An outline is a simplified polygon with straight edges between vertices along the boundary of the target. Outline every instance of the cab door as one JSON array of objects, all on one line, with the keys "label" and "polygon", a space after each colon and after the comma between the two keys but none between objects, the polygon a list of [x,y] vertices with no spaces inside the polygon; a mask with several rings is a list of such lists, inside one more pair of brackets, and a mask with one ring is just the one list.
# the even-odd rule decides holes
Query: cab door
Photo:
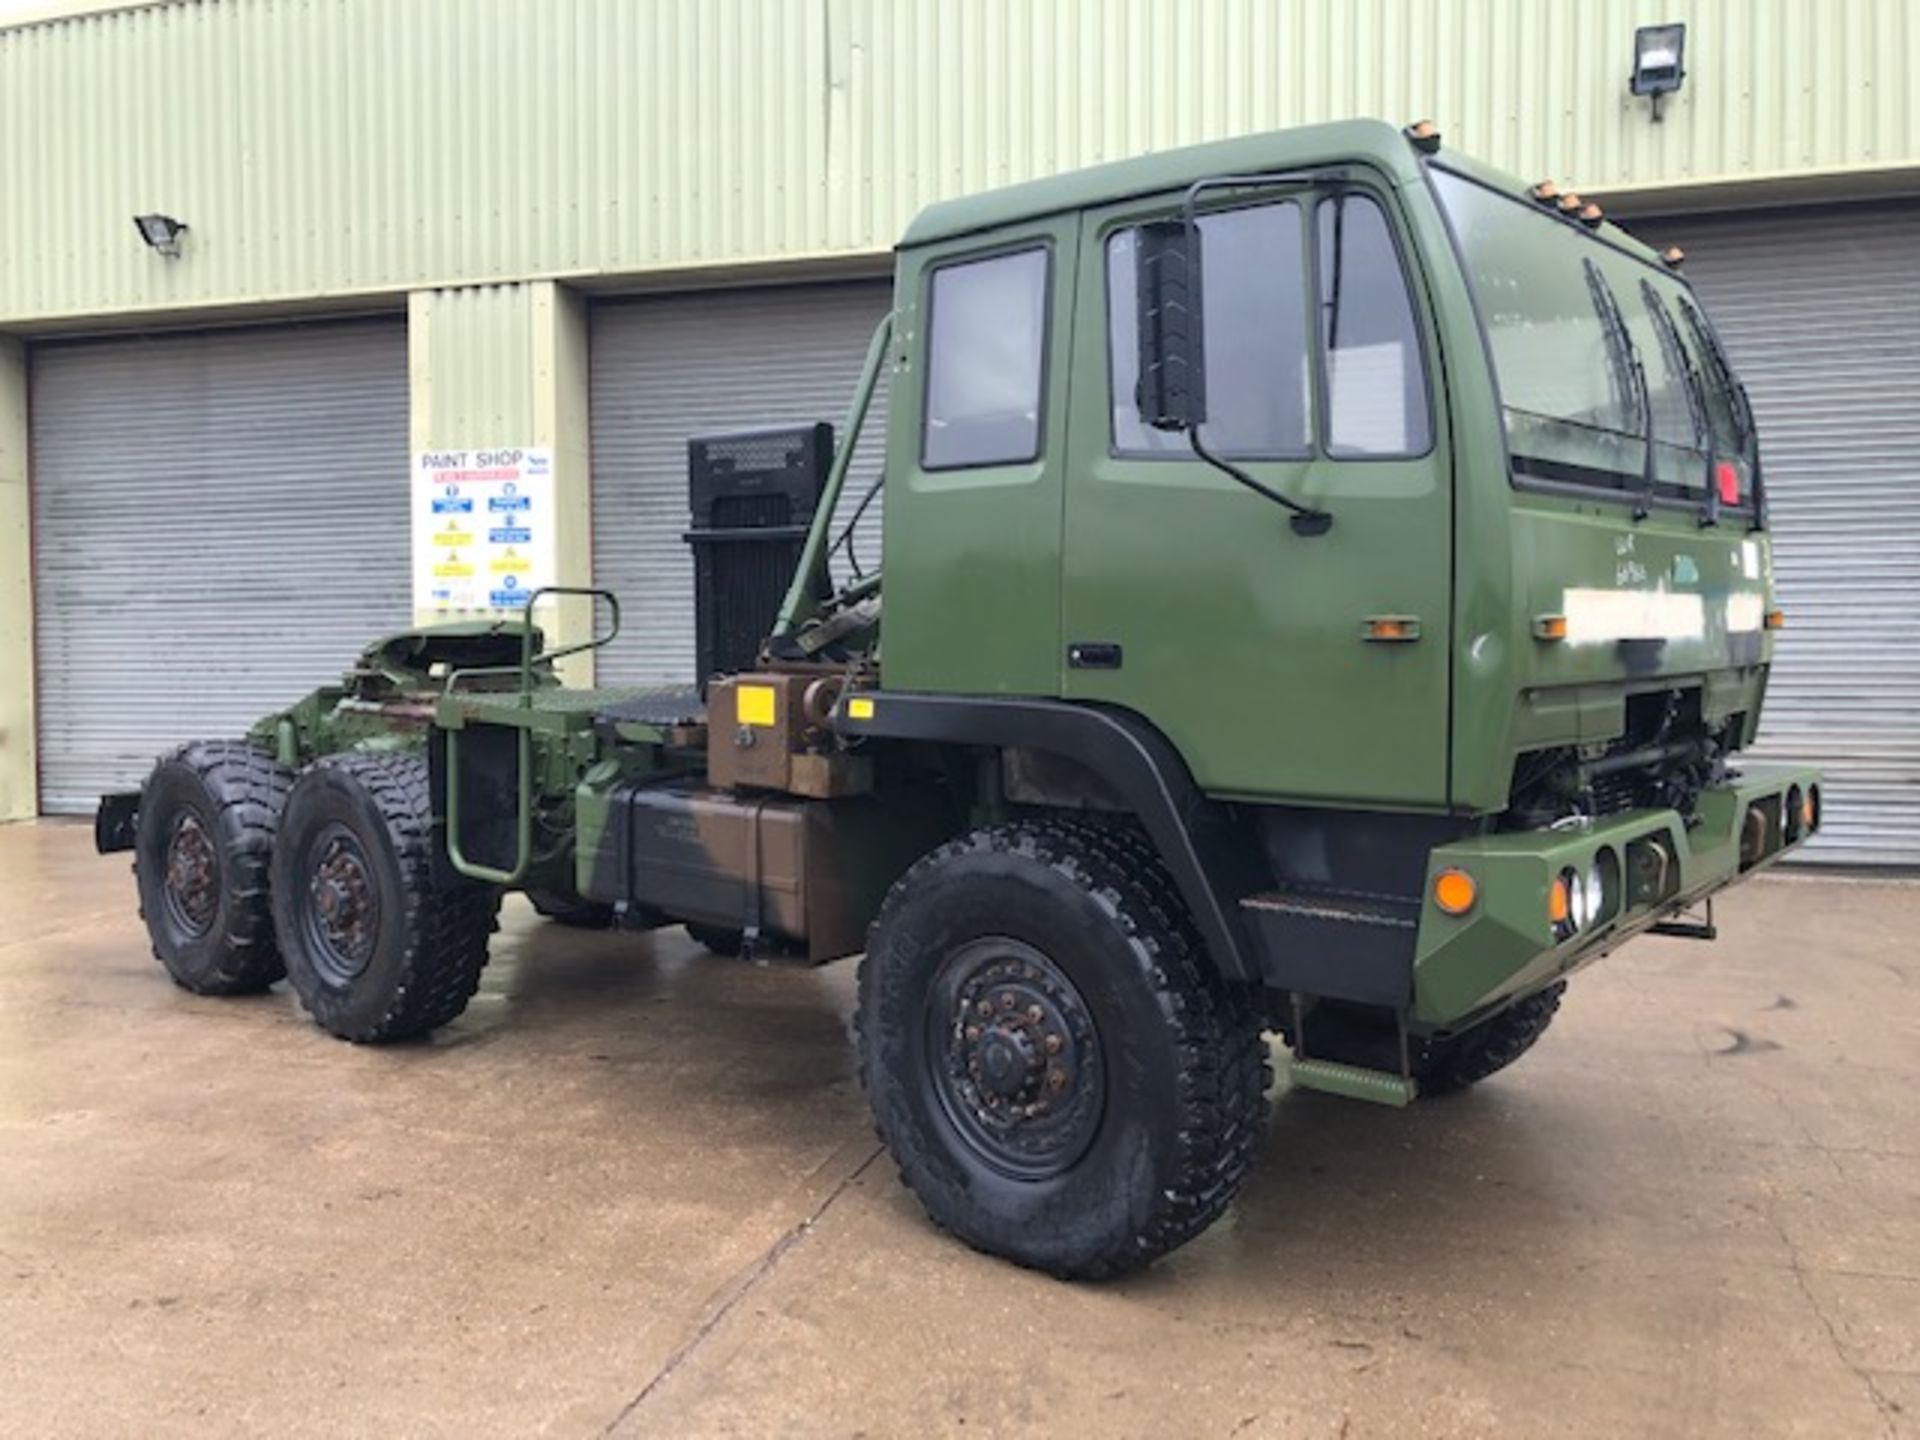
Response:
[{"label": "cab door", "polygon": [[1063,537],[1062,694],[1137,710],[1169,736],[1208,792],[1257,799],[1435,808],[1446,804],[1451,509],[1445,406],[1417,271],[1386,192],[1345,186],[1260,192],[1201,216],[1209,448],[1268,486],[1333,515],[1325,535],[1297,535],[1287,510],[1196,457],[1186,435],[1148,430],[1138,420],[1133,393],[1137,369],[1133,226],[1178,213],[1178,196],[1125,204],[1089,216],[1083,225],[1076,311],[1072,440]]}]

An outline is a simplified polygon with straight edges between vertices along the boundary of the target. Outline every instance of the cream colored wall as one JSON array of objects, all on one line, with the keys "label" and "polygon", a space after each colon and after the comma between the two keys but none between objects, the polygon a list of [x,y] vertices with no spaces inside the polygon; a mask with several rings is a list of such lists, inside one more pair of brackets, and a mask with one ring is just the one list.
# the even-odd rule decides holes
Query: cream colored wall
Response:
[{"label": "cream colored wall", "polygon": [[[523,444],[553,451],[558,532],[557,584],[584,586],[591,582],[590,481],[587,411],[587,327],[584,301],[578,294],[551,281],[413,292],[409,304],[409,355],[412,449],[420,450]],[[553,644],[586,640],[593,622],[588,601],[565,599],[540,616]],[[572,684],[592,684],[592,656],[583,654],[562,662],[562,675]],[[443,617],[419,611],[415,623],[428,623]]]},{"label": "cream colored wall", "polygon": [[26,818],[35,814],[37,801],[35,737],[33,705],[33,627],[29,496],[27,480],[27,402],[25,352],[18,341],[0,335],[0,821]]}]

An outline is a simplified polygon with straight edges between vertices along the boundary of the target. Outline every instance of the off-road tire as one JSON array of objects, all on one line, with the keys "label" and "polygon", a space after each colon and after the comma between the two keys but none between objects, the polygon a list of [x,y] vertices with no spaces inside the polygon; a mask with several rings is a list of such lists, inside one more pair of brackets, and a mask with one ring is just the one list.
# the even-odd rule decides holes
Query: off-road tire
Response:
[{"label": "off-road tire", "polygon": [[[856,1021],[861,1075],[881,1138],[932,1220],[977,1248],[1063,1278],[1105,1278],[1137,1269],[1198,1235],[1225,1210],[1249,1171],[1263,1128],[1271,1076],[1261,1024],[1250,997],[1222,983],[1166,871],[1141,833],[1129,824],[1039,818],[976,830],[921,859],[894,885],[872,929],[860,972]],[[1100,1096],[1096,1129],[1061,1170],[1035,1178],[1010,1174],[963,1132],[940,1075],[964,1029],[939,1010],[943,974],[957,958],[1009,940],[1040,954],[1068,980],[1088,1016]]]},{"label": "off-road tire", "polygon": [[572,928],[599,930],[611,928],[615,912],[611,905],[585,900],[577,896],[546,890],[527,890],[527,897],[535,911],[544,918]]},{"label": "off-road tire", "polygon": [[[134,868],[142,917],[147,925],[155,956],[180,987],[201,995],[235,995],[262,991],[285,973],[276,943],[269,898],[271,860],[277,829],[294,777],[267,749],[246,741],[216,740],[189,743],[159,759],[143,785],[137,820]],[[185,825],[207,879],[193,903],[168,899],[168,860]]]},{"label": "off-road tire", "polygon": [[1523,998],[1484,1023],[1450,1039],[1428,1046],[1417,1068],[1420,1094],[1432,1096],[1456,1092],[1484,1080],[1513,1064],[1536,1044],[1554,1019],[1565,990],[1564,981]]},{"label": "off-road tire", "polygon": [[690,921],[684,923],[689,937],[716,956],[739,957],[744,949],[744,931],[735,928]]},{"label": "off-road tire", "polygon": [[[421,1035],[458,1017],[477,989],[500,900],[497,888],[457,878],[435,880],[434,830],[428,765],[422,756],[395,753],[354,753],[322,757],[298,777],[288,798],[273,866],[274,913],[290,984],[319,1026],[341,1038],[360,1043],[392,1042]],[[344,853],[351,859],[348,890],[369,900],[348,913],[366,915],[364,957],[358,968],[329,935],[321,897],[321,870]]]}]

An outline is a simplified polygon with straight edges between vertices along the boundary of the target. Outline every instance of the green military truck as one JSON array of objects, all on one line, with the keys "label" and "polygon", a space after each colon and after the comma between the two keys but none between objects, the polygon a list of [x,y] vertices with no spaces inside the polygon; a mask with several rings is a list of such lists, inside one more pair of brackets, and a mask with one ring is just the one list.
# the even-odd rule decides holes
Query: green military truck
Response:
[{"label": "green military truck", "polygon": [[[1108,1276],[1143,1264],[1204,1230],[1242,1184],[1264,1126],[1271,1032],[1289,1052],[1291,1084],[1392,1104],[1482,1081],[1539,1039],[1571,973],[1643,931],[1711,936],[1710,897],[1800,845],[1821,824],[1818,774],[1741,763],[1758,727],[1777,625],[1761,464],[1747,399],[1680,269],[1548,182],[1531,187],[1442,148],[1434,128],[1353,121],[1172,151],[929,207],[898,245],[894,310],[877,334],[837,450],[824,427],[694,445],[700,684],[636,689],[570,688],[533,617],[425,628],[377,642],[348,674],[233,739],[190,743],[161,760],[140,792],[102,800],[99,845],[130,850],[156,955],[194,993],[255,991],[284,977],[321,1027],[353,1042],[397,1041],[454,1021],[476,989],[503,892],[520,889],[556,919],[636,929],[682,924],[713,950],[821,962],[859,953],[858,1065],[880,1133],[932,1219],[975,1246],[1063,1276]],[[878,569],[847,571],[850,456],[884,378],[885,495]],[[597,647],[618,631],[618,602],[594,591]]]}]

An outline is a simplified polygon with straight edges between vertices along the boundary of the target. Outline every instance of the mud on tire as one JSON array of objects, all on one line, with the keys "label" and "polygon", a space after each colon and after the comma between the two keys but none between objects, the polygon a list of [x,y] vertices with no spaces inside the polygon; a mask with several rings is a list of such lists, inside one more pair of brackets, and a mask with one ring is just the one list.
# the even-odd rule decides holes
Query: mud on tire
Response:
[{"label": "mud on tire", "polygon": [[861,1073],[881,1136],[931,1219],[975,1247],[1064,1278],[1101,1278],[1130,1271],[1193,1238],[1223,1212],[1249,1171],[1263,1129],[1270,1072],[1259,1020],[1247,997],[1221,983],[1172,884],[1144,838],[1130,826],[1048,818],[977,830],[922,859],[894,886],[874,926],[860,971],[857,1022]]},{"label": "mud on tire", "polygon": [[161,758],[143,785],[136,828],[134,865],[142,917],[147,924],[155,955],[179,986],[202,995],[230,995],[262,991],[284,974],[275,936],[269,900],[270,862],[280,818],[294,777],[268,750],[245,740],[191,742]]},{"label": "mud on tire", "polygon": [[412,754],[360,753],[323,757],[299,776],[288,798],[273,866],[273,909],[290,983],[315,1021],[338,1037],[362,1043],[392,1042],[421,1034],[457,1018],[477,989],[499,905],[497,888],[435,874],[432,802],[427,761]]}]

